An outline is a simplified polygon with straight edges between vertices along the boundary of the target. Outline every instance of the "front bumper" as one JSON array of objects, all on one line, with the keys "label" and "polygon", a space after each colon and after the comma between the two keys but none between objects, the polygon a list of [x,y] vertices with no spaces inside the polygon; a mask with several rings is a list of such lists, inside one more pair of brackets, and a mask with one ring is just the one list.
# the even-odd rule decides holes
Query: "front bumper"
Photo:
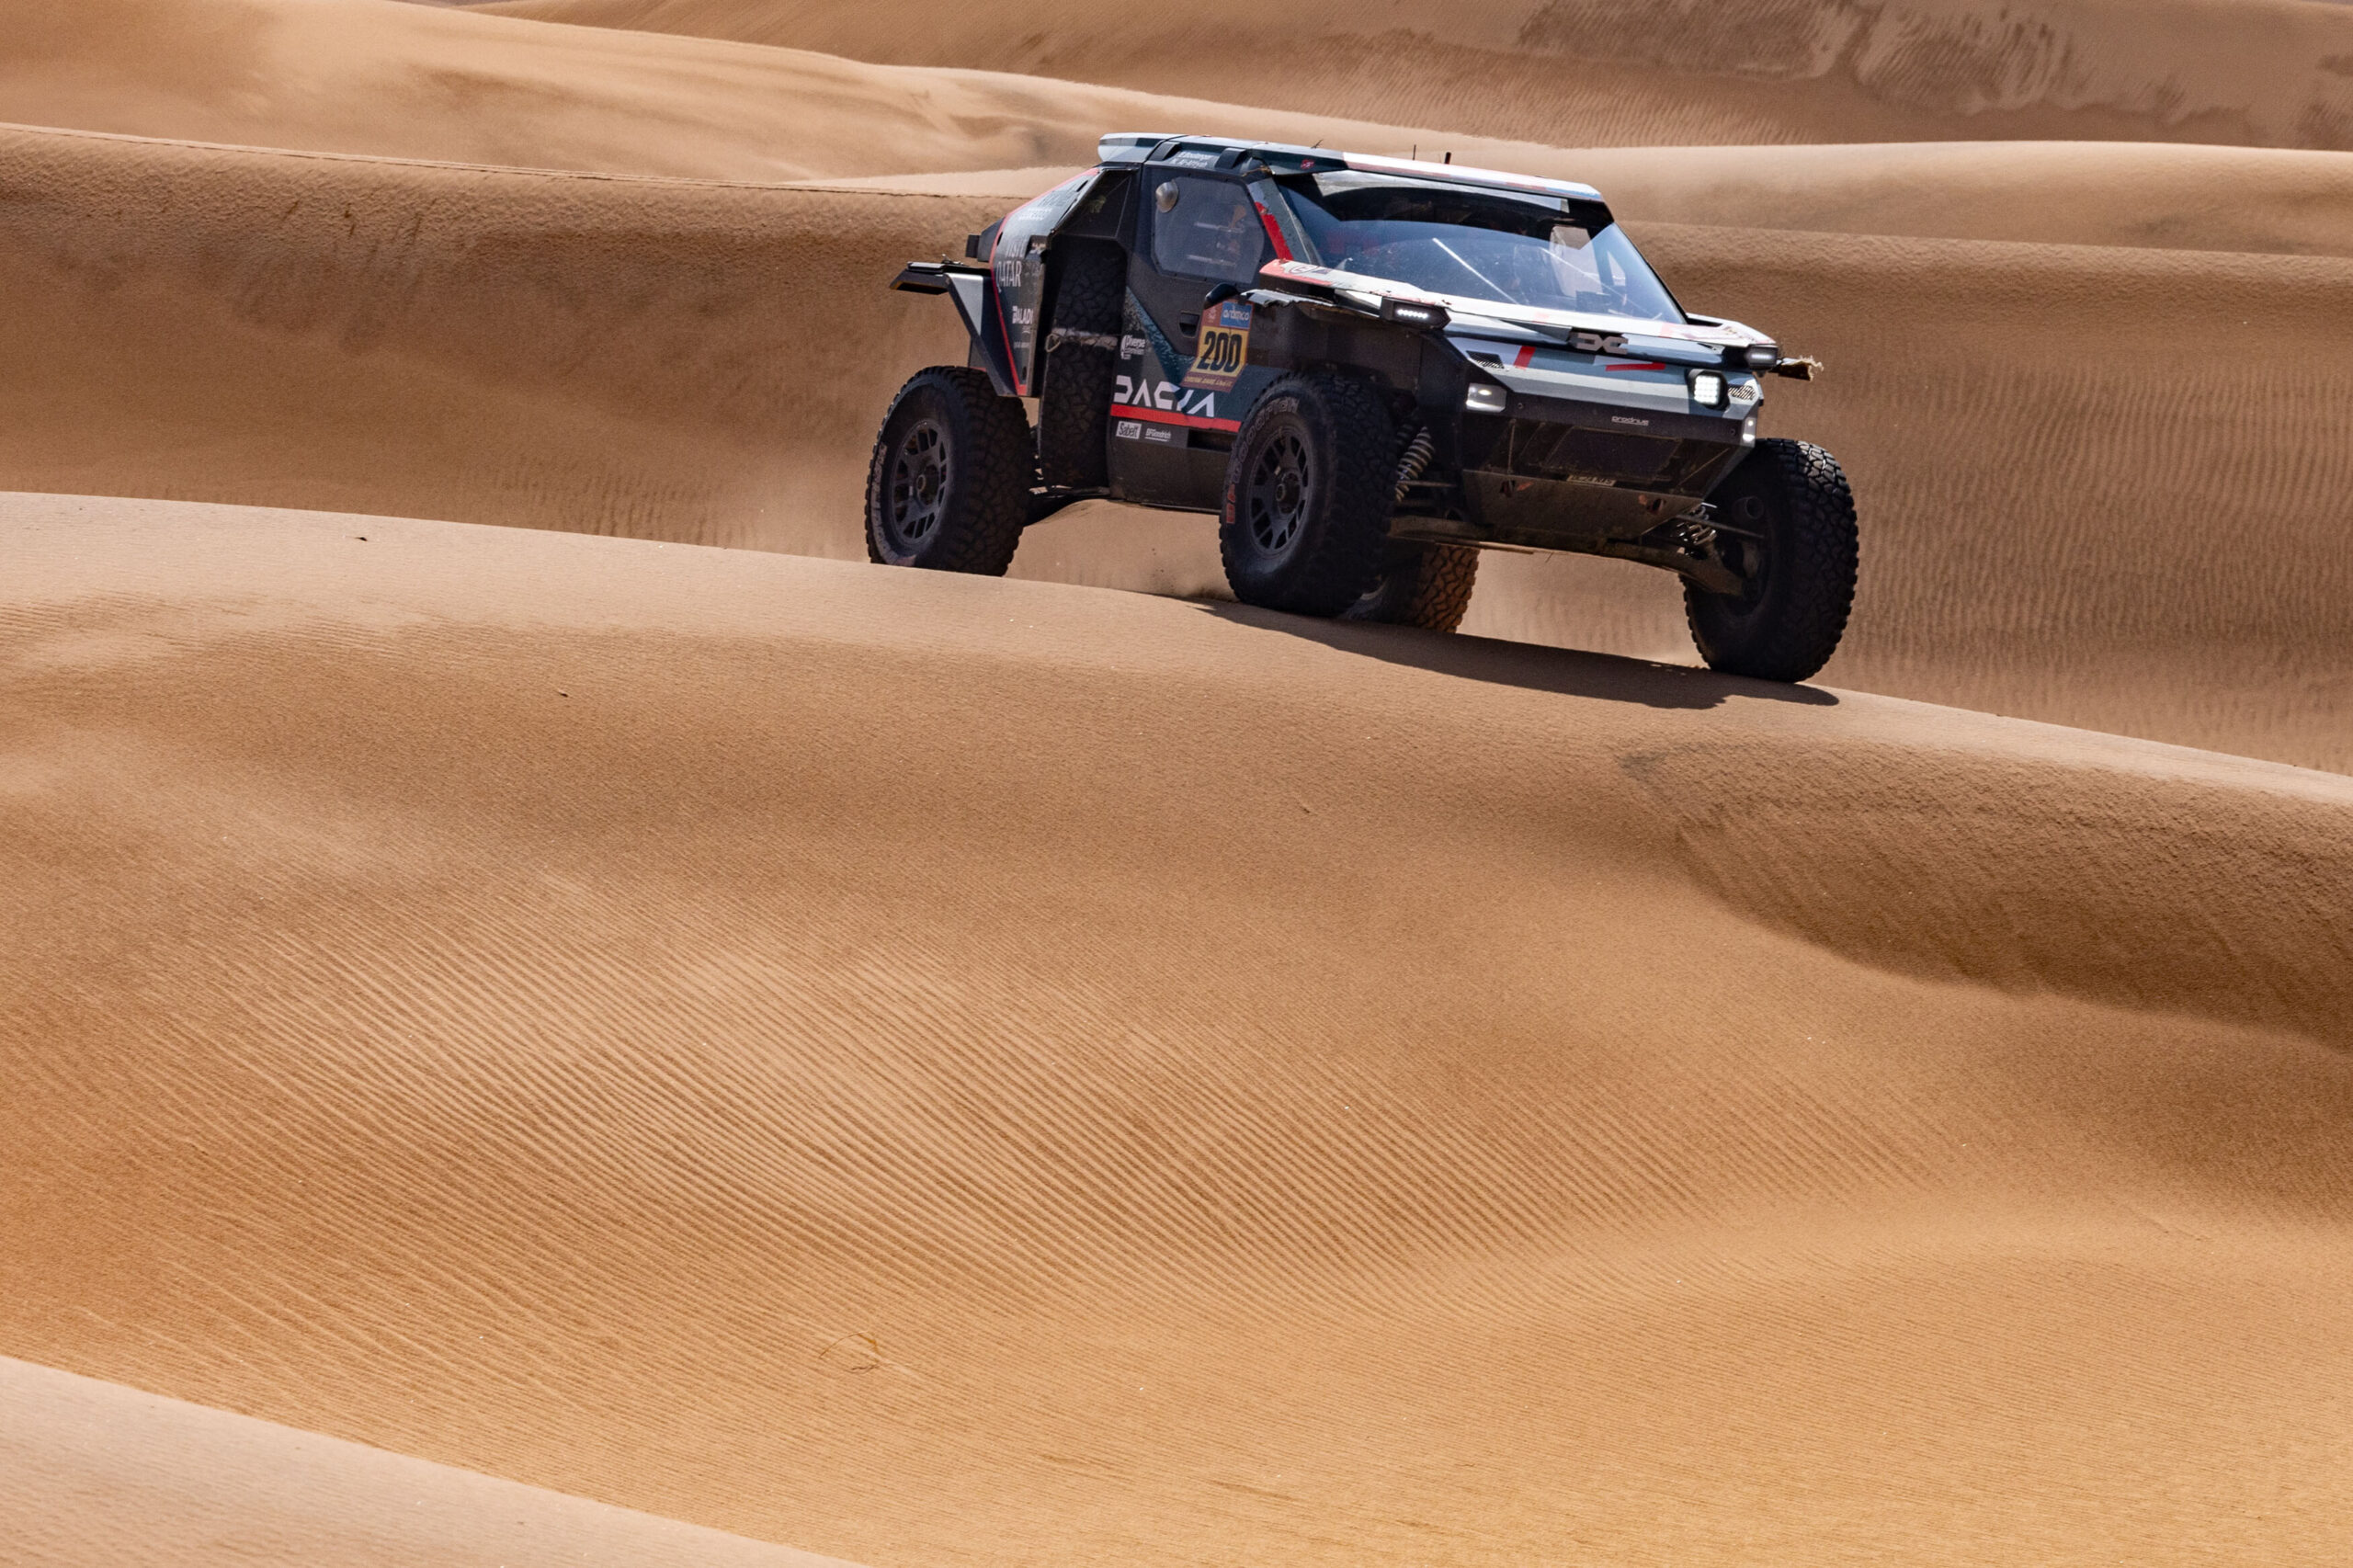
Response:
[{"label": "front bumper", "polygon": [[1754,415],[1673,412],[1648,405],[1536,396],[1513,391],[1501,415],[1463,415],[1461,444],[1463,504],[1471,526],[1498,541],[1548,548],[1576,548],[1575,540],[1632,540],[1697,506],[1754,444]]}]

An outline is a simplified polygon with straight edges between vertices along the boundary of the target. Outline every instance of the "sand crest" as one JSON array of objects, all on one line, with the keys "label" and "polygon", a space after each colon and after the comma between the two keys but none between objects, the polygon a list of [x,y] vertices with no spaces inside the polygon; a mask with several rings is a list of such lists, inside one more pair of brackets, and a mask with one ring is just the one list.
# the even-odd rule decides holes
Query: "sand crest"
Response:
[{"label": "sand crest", "polygon": [[1998,137],[2200,142],[2332,148],[2353,146],[2353,17],[2341,6],[2298,0],[1397,0],[1376,7],[1322,0],[1277,7],[1225,4],[1156,14],[1099,0],[942,6],[921,0],[512,0],[489,8],[513,16],[785,45],[866,61],[981,68],[1383,119],[1555,144],[1982,140]]},{"label": "sand crest", "polygon": [[339,1568],[849,1568],[837,1561],[731,1536],[0,1358],[0,1533],[13,1568],[250,1568],[256,1562],[334,1563]]}]

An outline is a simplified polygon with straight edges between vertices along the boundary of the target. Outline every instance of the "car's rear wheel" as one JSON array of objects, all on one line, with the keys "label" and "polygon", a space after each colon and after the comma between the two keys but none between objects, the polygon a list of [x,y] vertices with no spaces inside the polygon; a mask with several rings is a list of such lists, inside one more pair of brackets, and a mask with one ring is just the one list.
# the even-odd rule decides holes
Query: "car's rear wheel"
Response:
[{"label": "car's rear wheel", "polygon": [[870,460],[865,505],[870,558],[879,563],[995,575],[1002,575],[1012,560],[1027,518],[1035,460],[1028,419],[1018,400],[998,395],[984,373],[965,367],[936,367],[920,371],[903,387],[889,410]]},{"label": "car's rear wheel", "polygon": [[1686,580],[1687,623],[1703,661],[1719,671],[1784,682],[1804,681],[1819,671],[1836,649],[1849,616],[1858,575],[1859,544],[1855,507],[1847,481],[1834,457],[1817,446],[1787,439],[1763,439],[1711,496],[1728,556],[1737,555],[1748,582],[1744,593],[1727,595],[1706,592]]},{"label": "car's rear wheel", "polygon": [[1345,619],[1406,625],[1439,631],[1455,631],[1467,613],[1476,582],[1480,551],[1466,546],[1391,541],[1376,584],[1342,615]]},{"label": "car's rear wheel", "polygon": [[1115,338],[1121,330],[1126,290],[1124,252],[1110,244],[1083,242],[1073,244],[1063,264],[1051,324],[1056,332],[1079,335],[1057,340],[1044,356],[1039,419],[1040,470],[1045,484],[1069,489],[1102,489],[1107,483],[1108,415],[1117,363],[1116,350],[1095,339]]},{"label": "car's rear wheel", "polygon": [[1220,531],[1221,555],[1234,597],[1245,604],[1313,616],[1337,616],[1360,601],[1380,578],[1392,498],[1391,462],[1396,437],[1393,420],[1371,389],[1358,381],[1331,375],[1290,375],[1275,381],[1252,407],[1238,431],[1228,465]]}]

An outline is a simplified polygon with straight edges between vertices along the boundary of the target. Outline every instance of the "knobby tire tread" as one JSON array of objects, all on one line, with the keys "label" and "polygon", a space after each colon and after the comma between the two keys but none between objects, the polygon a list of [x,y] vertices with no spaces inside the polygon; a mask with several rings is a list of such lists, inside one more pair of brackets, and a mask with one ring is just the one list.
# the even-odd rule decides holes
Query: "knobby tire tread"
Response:
[{"label": "knobby tire tread", "polygon": [[[1044,356],[1038,437],[1040,471],[1045,484],[1074,489],[1100,489],[1108,483],[1108,426],[1117,358],[1113,350],[1067,343]],[[1059,282],[1051,327],[1097,334],[1114,335],[1122,329],[1126,290],[1125,256],[1114,246],[1083,244],[1073,250]]]},{"label": "knobby tire tread", "polygon": [[1244,527],[1236,517],[1235,482],[1229,478],[1227,505],[1220,530],[1221,560],[1238,599],[1265,608],[1316,617],[1335,618],[1357,603],[1379,578],[1392,504],[1394,422],[1377,394],[1361,381],[1326,373],[1286,375],[1266,390],[1246,417],[1233,448],[1238,456],[1251,450],[1257,426],[1276,402],[1297,396],[1305,423],[1324,453],[1330,491],[1313,527],[1318,536],[1275,592],[1261,594],[1250,584]]},{"label": "knobby tire tread", "polygon": [[1788,562],[1776,564],[1784,575],[1775,586],[1786,594],[1779,613],[1763,638],[1735,653],[1714,646],[1711,631],[1702,624],[1715,597],[1686,581],[1687,628],[1711,668],[1781,682],[1801,682],[1819,672],[1838,647],[1850,616],[1859,567],[1857,517],[1850,483],[1832,454],[1813,444],[1785,438],[1760,439],[1749,462],[1770,464],[1769,478],[1786,507],[1795,571]]},{"label": "knobby tire tread", "polygon": [[1427,543],[1414,548],[1404,559],[1392,562],[1380,583],[1341,618],[1366,622],[1404,625],[1441,632],[1456,631],[1467,613],[1476,584],[1481,554],[1474,547]]},{"label": "knobby tire tread", "polygon": [[1001,577],[1010,565],[1027,520],[1036,459],[1028,418],[1018,400],[999,395],[985,372],[970,367],[931,367],[914,375],[895,397],[870,457],[867,494],[869,560],[888,565],[878,532],[878,501],[892,445],[891,431],[901,406],[922,390],[935,391],[948,405],[957,470],[951,481],[952,506],[937,536],[912,564],[926,569]]}]

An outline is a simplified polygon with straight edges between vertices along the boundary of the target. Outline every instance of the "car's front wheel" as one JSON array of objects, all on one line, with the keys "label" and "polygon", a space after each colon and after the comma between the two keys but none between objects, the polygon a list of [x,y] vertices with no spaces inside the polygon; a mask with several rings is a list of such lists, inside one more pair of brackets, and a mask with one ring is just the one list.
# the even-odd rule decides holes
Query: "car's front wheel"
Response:
[{"label": "car's front wheel", "polygon": [[995,575],[1006,572],[1027,520],[1035,459],[1029,421],[1018,400],[998,395],[984,373],[966,367],[936,367],[920,371],[904,384],[891,406],[871,457],[865,502],[870,559],[879,563]]},{"label": "car's front wheel", "polygon": [[1278,381],[1254,403],[1237,433],[1227,471],[1220,528],[1221,552],[1230,586],[1243,604],[1329,618],[1347,610],[1375,586],[1381,571],[1392,496],[1391,462],[1395,442],[1395,425],[1379,397],[1361,381],[1331,375],[1290,375]]},{"label": "car's front wheel", "polygon": [[1820,670],[1838,646],[1848,618],[1857,582],[1859,550],[1856,513],[1848,481],[1830,453],[1808,443],[1777,438],[1762,440],[1710,497],[1727,557],[1737,556],[1747,582],[1741,594],[1709,593],[1687,579],[1684,585],[1688,625],[1702,659],[1715,670],[1783,682],[1803,681]]}]

